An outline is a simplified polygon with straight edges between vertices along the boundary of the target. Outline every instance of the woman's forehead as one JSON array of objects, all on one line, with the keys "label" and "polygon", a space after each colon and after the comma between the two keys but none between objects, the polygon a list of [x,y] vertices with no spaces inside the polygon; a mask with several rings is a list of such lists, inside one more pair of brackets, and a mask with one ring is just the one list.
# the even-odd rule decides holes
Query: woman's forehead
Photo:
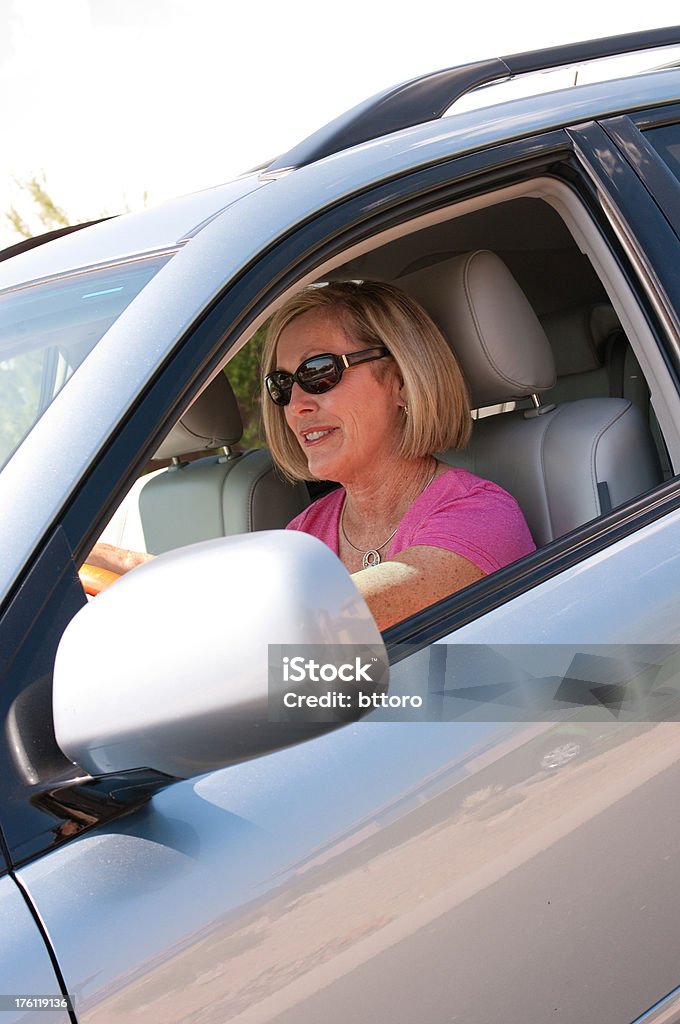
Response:
[{"label": "woman's forehead", "polygon": [[297,360],[296,365],[309,356],[325,352],[340,354],[361,348],[361,344],[353,339],[347,332],[340,314],[333,311],[313,309],[299,314],[282,330],[277,343],[276,353],[278,365],[283,360]]}]

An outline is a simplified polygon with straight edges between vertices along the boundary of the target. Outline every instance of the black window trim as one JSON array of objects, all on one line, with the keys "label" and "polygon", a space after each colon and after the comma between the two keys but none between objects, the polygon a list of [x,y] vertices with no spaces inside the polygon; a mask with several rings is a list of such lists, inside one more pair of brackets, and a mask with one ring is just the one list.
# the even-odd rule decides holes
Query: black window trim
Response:
[{"label": "black window trim", "polygon": [[628,116],[638,129],[641,132],[658,127],[663,127],[680,122],[680,102],[675,102],[649,108],[639,111],[631,112]]},{"label": "black window trim", "polygon": [[[676,391],[680,392],[680,347],[677,342],[680,332],[680,274],[677,268],[680,241],[638,175],[623,157],[618,147],[599,123],[590,122],[568,129],[568,134],[572,138],[584,173],[595,190],[600,207],[605,202],[621,236],[611,227],[603,231],[631,288],[636,294],[652,330]],[[602,216],[595,218],[602,225]],[[640,288],[641,279],[647,287]]]},{"label": "black window trim", "polygon": [[675,233],[680,237],[680,183],[655,148],[641,131],[630,117],[624,115],[606,120],[602,126],[610,138],[616,145],[626,160],[638,175]]}]

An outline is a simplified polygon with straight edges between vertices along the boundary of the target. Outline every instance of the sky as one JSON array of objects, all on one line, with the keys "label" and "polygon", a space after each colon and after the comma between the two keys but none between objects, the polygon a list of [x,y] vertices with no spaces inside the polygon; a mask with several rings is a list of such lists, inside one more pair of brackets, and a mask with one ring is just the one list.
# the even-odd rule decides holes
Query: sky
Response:
[{"label": "sky", "polygon": [[389,86],[427,72],[474,60],[606,35],[678,23],[677,0],[648,0],[647,4],[625,5],[619,0],[574,0],[558,6],[535,0],[513,4],[500,0],[465,5],[428,0],[409,5],[386,0],[353,0],[325,5],[319,0],[261,0],[239,4],[225,0],[0,0],[0,248],[19,240],[6,222],[5,213],[13,203],[30,223],[31,206],[17,182],[44,175],[50,195],[76,221],[156,204],[174,196],[220,183],[284,151],[346,109]]}]

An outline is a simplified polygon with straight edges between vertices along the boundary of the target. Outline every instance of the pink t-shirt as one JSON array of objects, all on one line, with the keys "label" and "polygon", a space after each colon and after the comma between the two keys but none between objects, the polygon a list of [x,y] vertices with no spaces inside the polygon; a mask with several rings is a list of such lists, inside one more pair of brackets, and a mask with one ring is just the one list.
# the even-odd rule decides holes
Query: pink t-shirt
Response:
[{"label": "pink t-shirt", "polygon": [[[414,501],[405,513],[386,554],[387,559],[408,548],[418,545],[432,546],[459,553],[487,575],[536,549],[523,515],[515,499],[498,485],[478,477],[466,470],[452,468],[436,478]],[[339,488],[315,502],[289,523],[287,528],[309,533],[326,543],[337,556],[338,552],[339,523],[345,491]]]}]

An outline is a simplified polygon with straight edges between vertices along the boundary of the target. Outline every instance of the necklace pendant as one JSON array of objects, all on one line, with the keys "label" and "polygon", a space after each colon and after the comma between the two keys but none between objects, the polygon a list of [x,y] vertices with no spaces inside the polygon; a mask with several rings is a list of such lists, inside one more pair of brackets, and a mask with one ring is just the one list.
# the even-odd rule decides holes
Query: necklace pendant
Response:
[{"label": "necklace pendant", "polygon": [[380,564],[381,558],[378,550],[372,549],[364,553],[362,562],[363,568],[367,568],[376,566]]}]

